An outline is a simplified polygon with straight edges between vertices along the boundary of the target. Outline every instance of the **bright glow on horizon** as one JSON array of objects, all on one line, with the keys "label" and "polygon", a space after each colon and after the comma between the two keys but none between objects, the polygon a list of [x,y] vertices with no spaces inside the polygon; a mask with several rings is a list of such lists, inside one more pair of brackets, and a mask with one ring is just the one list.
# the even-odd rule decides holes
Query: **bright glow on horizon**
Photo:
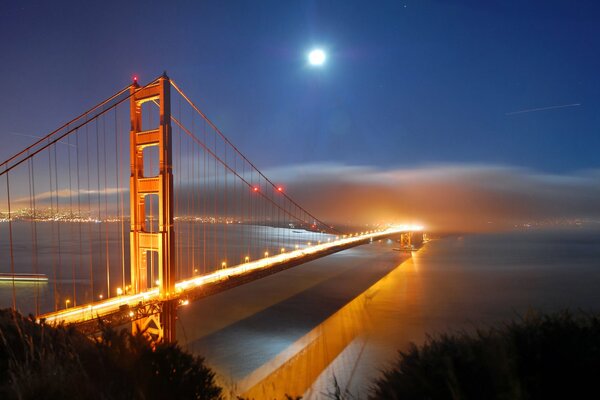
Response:
[{"label": "bright glow on horizon", "polygon": [[[259,260],[220,269],[201,276],[192,277],[175,283],[175,293],[181,294],[203,285],[221,282],[235,276],[244,274],[250,271],[268,268],[288,261],[297,260],[310,255],[316,254],[337,246],[346,245],[393,234],[422,229],[424,227],[417,225],[398,225],[370,233],[349,237],[330,242],[324,243],[307,248],[282,253],[269,257],[269,253],[265,251],[265,257]],[[119,310],[122,306],[127,305],[133,307],[143,302],[155,301],[161,298],[159,289],[155,287],[144,292],[133,294],[122,294],[117,297],[82,306],[72,307],[57,312],[53,312],[37,317],[49,323],[67,323],[87,321]]]},{"label": "bright glow on horizon", "polygon": [[326,53],[321,49],[313,49],[308,55],[308,59],[310,64],[314,66],[320,66],[324,64],[326,60]]}]

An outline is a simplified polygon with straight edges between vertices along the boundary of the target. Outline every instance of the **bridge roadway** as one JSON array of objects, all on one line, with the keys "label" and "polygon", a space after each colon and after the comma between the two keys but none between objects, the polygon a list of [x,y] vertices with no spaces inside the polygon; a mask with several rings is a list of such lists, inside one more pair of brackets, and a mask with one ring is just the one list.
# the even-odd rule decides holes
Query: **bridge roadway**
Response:
[{"label": "bridge roadway", "polygon": [[82,331],[89,334],[97,332],[100,324],[119,326],[161,312],[164,303],[173,301],[178,305],[185,305],[194,300],[211,295],[297,265],[375,240],[420,230],[420,226],[400,226],[383,230],[353,235],[302,249],[287,252],[215,271],[211,273],[180,281],[175,284],[175,292],[162,296],[157,288],[135,294],[125,294],[105,300],[66,309],[38,316],[38,320],[51,324],[75,325]]}]

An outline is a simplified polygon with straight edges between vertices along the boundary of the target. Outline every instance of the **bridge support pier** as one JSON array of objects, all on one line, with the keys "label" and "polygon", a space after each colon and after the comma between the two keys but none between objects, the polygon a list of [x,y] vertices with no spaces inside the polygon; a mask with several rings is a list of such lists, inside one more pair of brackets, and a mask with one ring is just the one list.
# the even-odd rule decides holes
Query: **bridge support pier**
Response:
[{"label": "bridge support pier", "polygon": [[405,233],[401,233],[400,240],[400,244],[402,249],[407,249],[412,248],[411,237],[411,232],[403,232]]},{"label": "bridge support pier", "polygon": [[421,247],[424,241],[424,235],[422,231],[408,231],[410,232],[405,232],[401,234],[400,240],[401,248],[406,249],[417,249]]},{"label": "bridge support pier", "polygon": [[178,299],[170,299],[162,302],[158,312],[143,317],[133,322],[132,327],[132,334],[142,333],[146,335],[151,341],[156,343],[161,342],[172,342],[176,340],[176,327]]},{"label": "bridge support pier", "polygon": [[[155,82],[142,88],[135,83],[130,87],[130,116],[131,120],[130,141],[131,174],[130,179],[130,205],[131,225],[130,236],[131,286],[133,293],[143,292],[156,285],[159,289],[160,297],[163,302],[161,315],[145,317],[135,322],[133,328],[134,332],[142,330],[155,340],[170,341],[175,339],[176,303],[174,299],[175,278],[173,206],[172,143],[170,97],[170,82],[168,76],[164,75]],[[142,105],[147,102],[157,103],[160,111],[159,127],[142,130]],[[146,176],[144,172],[144,148],[158,147],[158,175]],[[156,196],[158,204],[158,231],[147,222],[146,205],[151,196]],[[158,278],[155,283],[150,278],[153,274],[153,259],[157,259]]]}]

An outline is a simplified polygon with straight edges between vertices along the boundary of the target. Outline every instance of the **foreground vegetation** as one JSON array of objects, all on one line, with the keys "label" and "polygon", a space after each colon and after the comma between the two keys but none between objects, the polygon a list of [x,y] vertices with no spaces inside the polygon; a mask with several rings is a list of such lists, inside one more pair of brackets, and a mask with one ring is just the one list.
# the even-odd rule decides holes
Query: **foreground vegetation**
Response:
[{"label": "foreground vegetation", "polygon": [[[501,326],[468,333],[446,334],[430,338],[421,346],[411,345],[408,351],[400,353],[395,363],[373,385],[370,398],[376,399],[506,399],[595,398],[598,392],[596,380],[600,366],[600,316],[577,313],[562,312],[549,315],[533,314]],[[214,373],[205,366],[202,358],[190,355],[175,344],[160,344],[154,347],[142,336],[106,329],[98,340],[93,341],[70,328],[40,325],[9,310],[0,310],[0,399],[222,399],[222,389],[216,385]],[[334,399],[355,399],[351,394],[343,394],[335,384],[336,389],[324,396]]]},{"label": "foreground vegetation", "polygon": [[408,351],[400,354],[396,362],[376,383],[372,395],[373,399],[548,399],[598,398],[600,391],[597,384],[600,367],[600,316],[577,313],[561,312],[549,315],[533,314],[502,326],[478,331],[472,334],[464,333],[444,335],[429,339],[422,347],[412,345]]},{"label": "foreground vegetation", "polygon": [[37,324],[33,321],[9,310],[0,310],[0,399],[147,399],[200,399],[204,400],[221,399],[221,389],[215,384],[213,372],[205,366],[202,358],[193,356],[185,352],[175,344],[159,344],[154,349],[142,335],[132,335],[125,331],[117,332],[106,328],[98,340],[92,341],[74,329],[62,327],[56,328]]}]

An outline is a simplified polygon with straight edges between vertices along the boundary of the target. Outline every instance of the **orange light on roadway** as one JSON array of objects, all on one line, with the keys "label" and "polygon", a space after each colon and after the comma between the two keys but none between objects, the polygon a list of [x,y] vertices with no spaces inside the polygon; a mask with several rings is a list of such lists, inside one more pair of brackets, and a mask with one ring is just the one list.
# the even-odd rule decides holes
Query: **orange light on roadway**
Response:
[{"label": "orange light on roadway", "polygon": [[[381,239],[381,236],[412,231],[423,227],[414,225],[398,225],[384,229],[385,234],[369,234],[369,237],[348,237],[342,241],[322,244],[317,246],[279,254],[267,259],[261,259],[244,264],[228,267],[228,271],[218,270],[202,276],[198,276],[175,283],[175,289],[176,293],[183,295],[187,292],[204,285],[226,281],[229,277],[248,273],[250,271],[267,269],[275,265],[325,251],[337,246],[357,244],[364,239]],[[45,319],[47,323],[74,323],[91,320],[99,316],[104,316],[119,311],[125,304],[131,307],[162,299],[159,288],[155,287],[139,293],[129,293],[119,297],[102,300],[103,295],[99,294],[100,301],[96,303],[69,308],[39,316],[38,320]],[[166,296],[171,295],[167,292]]]},{"label": "orange light on roadway", "polygon": [[221,264],[221,267],[224,268],[228,265],[227,264],[224,260]]},{"label": "orange light on roadway", "polygon": [[268,257],[269,256],[269,252],[267,250],[264,254],[265,257]]},{"label": "orange light on roadway", "polygon": [[250,259],[249,256],[247,256],[244,258],[245,262],[249,262]]},{"label": "orange light on roadway", "polygon": [[65,308],[68,308],[70,301],[71,300],[67,299],[65,301]]},{"label": "orange light on roadway", "polygon": [[123,291],[119,286],[116,290],[117,295],[120,296],[123,294]]},{"label": "orange light on roadway", "polygon": [[281,248],[281,253],[284,253],[285,252],[285,248]]}]

